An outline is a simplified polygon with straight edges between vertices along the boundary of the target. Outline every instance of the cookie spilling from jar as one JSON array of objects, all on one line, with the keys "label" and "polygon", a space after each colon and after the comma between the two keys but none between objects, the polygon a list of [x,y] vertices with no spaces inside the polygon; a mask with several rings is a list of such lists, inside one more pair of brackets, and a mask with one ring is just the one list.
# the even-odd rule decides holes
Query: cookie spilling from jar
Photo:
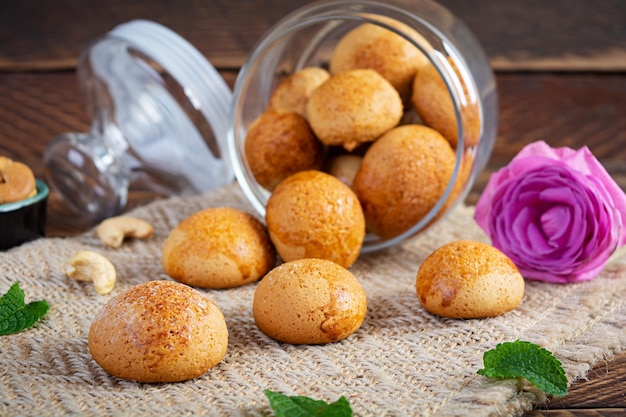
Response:
[{"label": "cookie spilling from jar", "polygon": [[270,238],[282,260],[291,261],[304,258],[318,258],[332,261],[346,268],[350,267],[356,260],[359,255],[365,235],[365,221],[362,208],[354,192],[338,179],[329,174],[313,170],[298,172],[281,182],[269,199],[266,208],[266,221]]},{"label": "cookie spilling from jar", "polygon": [[[427,44],[417,32],[404,24],[388,18],[376,17],[382,25],[363,23],[345,34],[334,47],[327,68],[305,67],[281,80],[271,94],[267,109],[253,121],[246,135],[244,147],[247,166],[259,185],[272,193],[291,177],[305,171],[321,171],[336,177],[354,193],[360,204],[368,231],[383,239],[393,238],[409,230],[437,208],[436,219],[462,194],[472,166],[473,148],[479,141],[480,125],[477,104],[472,102],[454,61],[449,61],[451,71],[457,76],[468,104],[460,109],[464,128],[463,149],[458,150],[457,118],[450,94],[439,72],[415,44]],[[319,193],[312,198],[315,204],[327,204],[327,200]],[[300,199],[295,194],[281,197],[284,201]],[[462,155],[456,173],[457,155]],[[447,192],[447,200],[439,203]]]}]

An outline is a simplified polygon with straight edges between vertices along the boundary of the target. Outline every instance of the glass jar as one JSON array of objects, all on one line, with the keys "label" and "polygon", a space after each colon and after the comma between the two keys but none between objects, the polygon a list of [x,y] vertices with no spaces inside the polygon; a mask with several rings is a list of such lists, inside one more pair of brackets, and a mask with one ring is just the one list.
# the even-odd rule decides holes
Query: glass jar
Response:
[{"label": "glass jar", "polygon": [[[306,67],[328,67],[332,50],[346,33],[362,23],[370,23],[392,31],[406,39],[423,53],[441,76],[452,101],[457,127],[456,161],[451,178],[443,194],[429,212],[411,227],[396,236],[384,239],[372,233],[368,233],[362,247],[363,253],[390,247],[422,231],[449,212],[465,198],[480,171],[484,168],[491,154],[497,131],[498,106],[495,79],[487,58],[479,43],[464,24],[439,4],[427,0],[349,1],[318,1],[293,12],[274,25],[259,41],[241,69],[236,82],[228,138],[229,153],[236,177],[245,195],[259,215],[263,217],[270,192],[257,182],[246,159],[244,147],[247,133],[254,120],[267,109],[271,94],[284,77]],[[479,130],[477,140],[468,140],[472,129],[466,115],[473,111],[477,116]],[[399,30],[397,25],[389,25],[390,19],[403,24],[416,31],[419,36]]]},{"label": "glass jar", "polygon": [[75,132],[63,134],[53,139],[45,151],[44,161],[48,183],[60,196],[72,215],[67,218],[68,223],[80,226],[90,226],[105,218],[118,214],[126,207],[129,189],[142,191],[154,196],[192,195],[208,191],[233,181],[234,177],[230,162],[225,154],[228,123],[232,92],[219,73],[191,44],[170,29],[151,21],[135,20],[118,26],[86,47],[78,59],[77,76],[93,124],[88,132]]},{"label": "glass jar", "polygon": [[[134,181],[168,195],[206,191],[229,182],[235,177],[254,210],[263,218],[270,191],[259,184],[251,171],[244,148],[247,133],[254,121],[267,109],[272,92],[285,77],[303,68],[314,66],[327,68],[333,48],[348,31],[363,23],[378,25],[406,39],[424,55],[442,79],[452,104],[457,140],[452,176],[441,196],[428,213],[405,231],[390,238],[383,238],[368,232],[362,247],[363,253],[387,248],[421,232],[450,212],[467,194],[490,157],[497,131],[497,97],[495,79],[484,51],[467,27],[442,6],[430,0],[340,1],[317,1],[290,13],[262,36],[241,68],[232,94],[214,69],[194,48],[173,32],[153,22],[135,21],[121,25],[86,49],[79,63],[79,78],[85,90],[94,123],[89,134],[70,133],[55,139],[47,150],[45,160],[52,186],[84,217],[92,221],[118,213],[125,204],[129,185]],[[471,113],[477,118],[478,134],[471,141],[472,127],[467,115]],[[399,22],[420,35],[416,36],[389,22]]]}]

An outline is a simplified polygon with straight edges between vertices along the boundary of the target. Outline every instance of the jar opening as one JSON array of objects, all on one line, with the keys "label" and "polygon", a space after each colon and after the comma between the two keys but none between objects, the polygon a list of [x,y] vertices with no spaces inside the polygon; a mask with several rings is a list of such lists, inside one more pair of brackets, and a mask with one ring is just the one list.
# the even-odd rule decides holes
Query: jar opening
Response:
[{"label": "jar opening", "polygon": [[[271,195],[270,191],[259,185],[245,156],[245,139],[250,126],[267,108],[272,93],[285,77],[311,66],[329,69],[329,58],[333,50],[345,35],[360,25],[371,24],[386,29],[407,40],[425,56],[440,78],[451,101],[455,122],[456,143],[453,149],[456,158],[450,179],[439,199],[427,214],[405,231],[390,238],[384,239],[372,233],[367,234],[361,252],[375,251],[394,245],[423,230],[465,198],[476,176],[486,163],[494,142],[497,113],[495,93],[495,82],[486,57],[468,29],[441,6],[421,1],[387,3],[342,1],[315,3],[293,13],[285,18],[260,40],[241,70],[235,86],[228,145],[233,168],[244,193],[261,218],[265,216],[265,205]],[[403,27],[389,22],[399,22]]]}]

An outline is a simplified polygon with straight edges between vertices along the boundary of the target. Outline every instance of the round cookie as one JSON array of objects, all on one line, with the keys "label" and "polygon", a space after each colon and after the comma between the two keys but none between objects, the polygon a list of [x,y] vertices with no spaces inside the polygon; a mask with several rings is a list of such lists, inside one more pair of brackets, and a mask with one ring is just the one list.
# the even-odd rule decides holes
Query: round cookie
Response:
[{"label": "round cookie", "polygon": [[[425,124],[440,132],[450,143],[452,147],[457,147],[458,141],[458,125],[451,96],[440,74],[431,63],[419,69],[414,79],[411,101],[415,109]],[[465,129],[464,145],[466,148],[478,144],[480,135],[480,122],[477,104],[471,102],[465,84],[463,84],[463,91],[468,104],[461,108],[461,115]],[[460,75],[453,61],[449,60],[461,83]]]},{"label": "round cookie", "polygon": [[200,376],[219,363],[226,354],[228,343],[228,332],[223,314],[215,304],[199,292],[183,284],[169,281],[150,281],[132,287],[109,301],[96,315],[90,326],[88,337],[89,351],[95,361],[109,374],[127,380],[150,383],[173,382],[188,380]]},{"label": "round cookie", "polygon": [[362,205],[368,226],[372,232],[385,239],[399,235],[418,223],[435,205],[442,196],[452,176],[456,158],[455,154],[447,141],[436,131],[425,126],[415,125],[403,125],[388,132],[375,142],[367,151],[354,180],[353,187]]},{"label": "round cookie", "polygon": [[205,288],[228,288],[244,285],[258,280],[274,266],[276,261],[276,254],[265,228],[260,221],[244,211],[227,207],[216,207],[200,211],[188,217],[174,228],[166,240],[162,252],[162,265],[166,273],[175,280],[193,286]]},{"label": "round cookie", "polygon": [[368,69],[356,69],[335,74],[313,91],[307,104],[306,111],[307,118],[313,131],[320,141],[329,146],[342,146],[350,152],[360,144],[373,141],[381,135],[398,124],[403,114],[403,105],[398,93],[390,83],[374,70]]},{"label": "round cookie", "polygon": [[31,197],[35,196],[37,192],[34,174],[30,168],[23,163],[16,161],[4,156],[0,156],[0,204],[6,204],[24,200]]},{"label": "round cookie", "polygon": [[352,265],[359,255],[365,234],[365,222],[361,206],[354,192],[337,178],[329,174],[318,171],[303,171],[289,177],[278,185],[270,197],[266,205],[266,222],[270,237],[282,259],[288,261],[306,258],[317,258],[331,260],[346,268]]},{"label": "round cookie", "polygon": [[[402,36],[388,29],[373,23],[366,23],[358,26],[346,34],[338,43],[334,49],[330,59],[329,67],[332,74],[355,69],[373,69],[389,81],[394,88],[398,91],[404,103],[409,103],[412,91],[412,86],[417,70],[429,62],[427,57],[414,45]],[[376,16],[378,20],[398,30],[414,39],[421,39],[421,35],[403,23],[392,19]]]},{"label": "round cookie", "polygon": [[518,269],[508,257],[493,246],[474,241],[460,240],[442,246],[426,258],[419,268],[416,279],[416,290],[419,301],[427,311],[433,314],[453,318],[481,318],[498,316],[516,308],[523,298],[525,285],[524,280]]},{"label": "round cookie", "polygon": [[253,300],[253,314],[256,325],[264,334],[278,341],[295,344],[319,344],[339,341],[349,336],[359,329],[364,320],[367,308],[366,293],[355,276],[344,268],[331,261],[308,258],[285,263],[275,268],[266,275],[256,288]]},{"label": "round cookie", "polygon": [[253,123],[247,133],[244,146],[245,155],[251,171],[259,184],[270,191],[283,179],[296,172],[309,169],[320,169],[324,162],[324,150],[320,141],[316,138],[307,121],[300,115],[292,111],[277,111],[269,110],[260,115]]},{"label": "round cookie", "polygon": [[312,92],[320,85],[329,78],[329,73],[325,69],[318,67],[305,67],[282,80],[277,86],[270,97],[269,108],[280,111],[292,111],[304,116],[307,102]]}]

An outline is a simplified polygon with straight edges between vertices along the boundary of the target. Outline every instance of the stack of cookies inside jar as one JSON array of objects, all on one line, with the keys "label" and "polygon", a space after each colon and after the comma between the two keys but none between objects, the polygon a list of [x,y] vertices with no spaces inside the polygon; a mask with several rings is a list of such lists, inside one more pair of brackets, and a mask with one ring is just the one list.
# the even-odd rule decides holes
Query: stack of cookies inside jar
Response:
[{"label": "stack of cookies inside jar", "polygon": [[[288,178],[304,171],[317,171],[333,176],[355,194],[363,212],[367,232],[383,240],[392,239],[408,231],[426,217],[436,219],[455,202],[463,191],[472,166],[472,153],[480,138],[480,123],[478,106],[472,101],[452,58],[446,62],[457,76],[464,94],[462,108],[456,110],[449,90],[439,70],[418,46],[422,36],[406,25],[390,18],[376,16],[377,23],[362,23],[344,34],[334,47],[326,67],[309,66],[285,76],[274,88],[265,111],[254,120],[247,132],[244,147],[247,164],[256,181],[272,194]],[[463,125],[463,139],[459,140],[459,116]]]}]

